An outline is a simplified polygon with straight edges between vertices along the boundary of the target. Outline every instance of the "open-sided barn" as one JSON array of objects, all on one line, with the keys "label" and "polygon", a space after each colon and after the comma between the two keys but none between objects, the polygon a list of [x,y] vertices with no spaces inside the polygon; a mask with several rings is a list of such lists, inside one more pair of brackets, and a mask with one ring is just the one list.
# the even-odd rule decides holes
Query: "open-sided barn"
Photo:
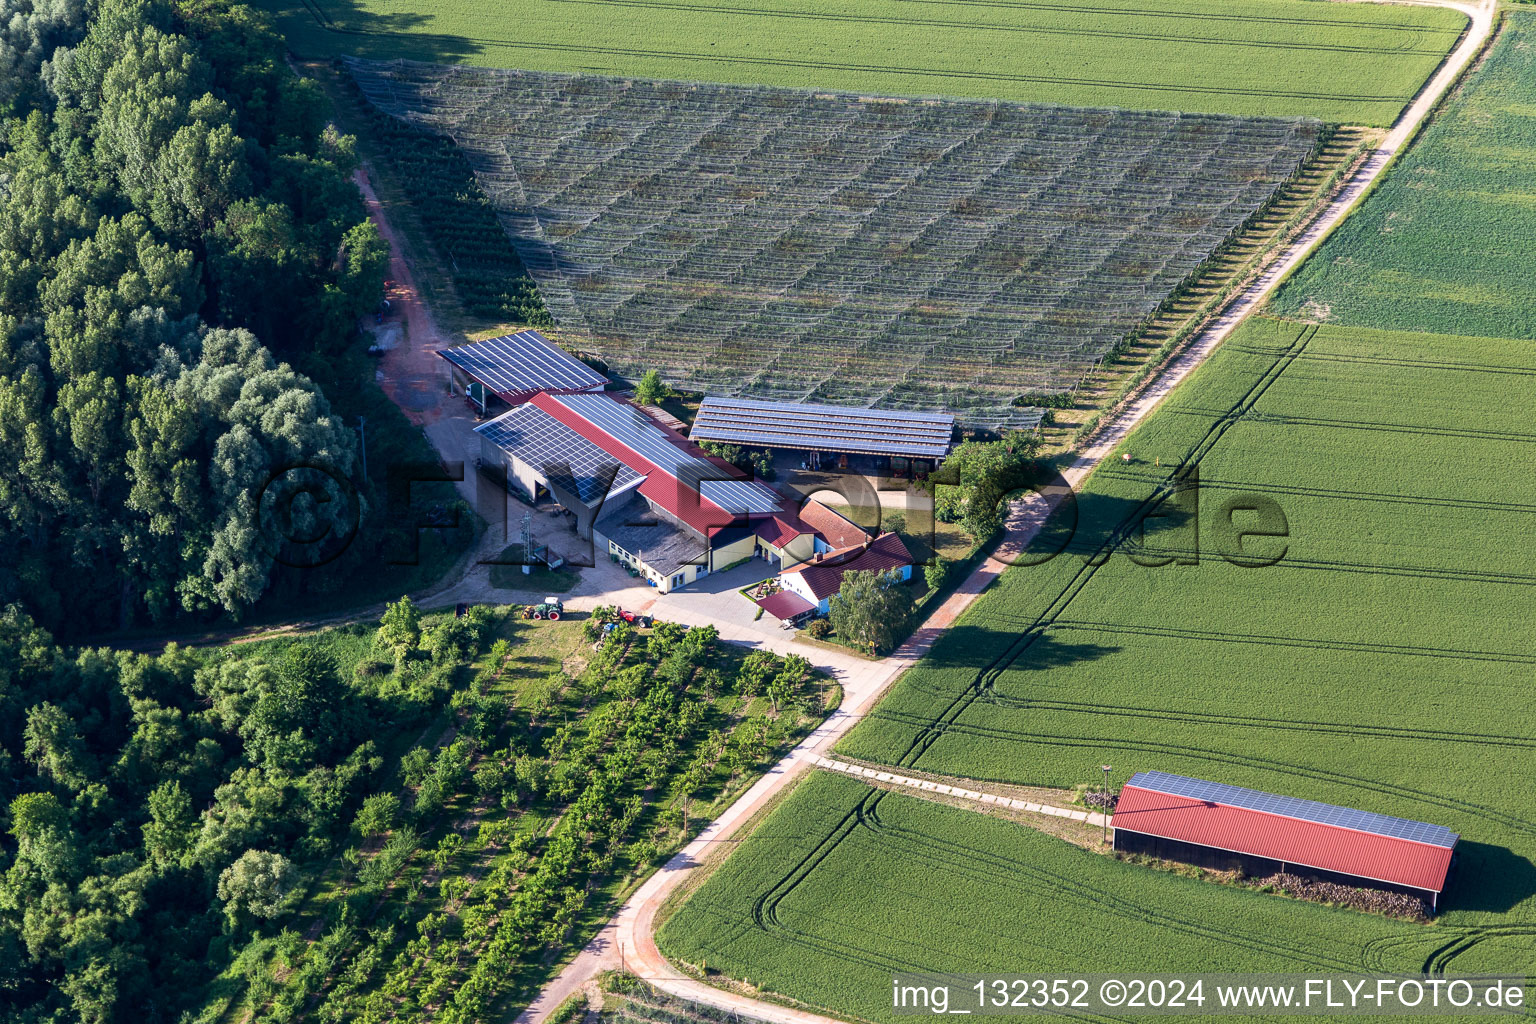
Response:
[{"label": "open-sided barn", "polygon": [[1444,889],[1459,836],[1442,826],[1156,771],[1136,773],[1122,789],[1111,820],[1114,849],[1223,869],[1239,869],[1252,876],[1297,870],[1329,880],[1405,892],[1421,897],[1433,912]]}]

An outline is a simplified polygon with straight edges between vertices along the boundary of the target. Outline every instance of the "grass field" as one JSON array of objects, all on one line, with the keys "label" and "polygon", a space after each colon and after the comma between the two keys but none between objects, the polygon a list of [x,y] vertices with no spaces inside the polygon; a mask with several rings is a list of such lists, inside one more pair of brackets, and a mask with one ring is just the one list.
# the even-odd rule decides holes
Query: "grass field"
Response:
[{"label": "grass field", "polygon": [[1077,109],[984,102],[899,103],[772,89],[354,62],[352,75],[377,108],[458,142],[562,332],[624,376],[654,369],[683,389],[782,400],[951,410],[969,425],[999,428],[1026,414],[1013,404],[1025,394],[1067,391],[1163,304],[1173,290],[1257,215],[1316,149],[1325,133],[1316,121]]},{"label": "grass field", "polygon": [[892,973],[936,971],[961,973],[1270,972],[1419,972],[1452,931],[1237,889],[1119,862],[1017,824],[866,786],[845,777],[817,771],[765,820],[751,837],[658,932],[658,945],[667,956],[847,1015],[874,1021],[901,1019],[890,1012]]},{"label": "grass field", "polygon": [[[1526,698],[1536,653],[1526,614],[1536,576],[1536,551],[1530,544],[1536,480],[1510,470],[1530,463],[1536,358],[1523,343],[1331,328],[1258,320],[1249,323],[1128,440],[1129,465],[1115,458],[1090,480],[1072,548],[1045,564],[1011,571],[842,744],[845,754],[947,774],[1063,786],[1088,779],[1103,761],[1120,775],[1157,768],[1441,823],[1463,833],[1462,875],[1446,901],[1446,921],[1536,920],[1536,818],[1529,811],[1536,757],[1536,711]],[[1124,522],[1136,519],[1172,473],[1195,465],[1199,475],[1200,564],[1143,568],[1122,549],[1093,567],[1084,561]],[[1288,520],[1288,537],[1247,539],[1250,554],[1285,557],[1267,568],[1240,568],[1219,557],[1223,504],[1246,494],[1269,498]],[[1176,510],[1146,532],[1139,557],[1191,556],[1196,538]]]},{"label": "grass field", "polygon": [[[1090,781],[1109,762],[1118,781],[1141,769],[1162,769],[1444,824],[1460,833],[1459,862],[1433,926],[1413,925],[1226,888],[1111,861],[981,815],[871,795],[850,781],[817,778],[794,796],[663,930],[667,952],[807,1001],[879,1020],[891,969],[1003,970],[1073,969],[1354,970],[1524,973],[1536,955],[1536,711],[1529,698],[1536,646],[1529,628],[1536,480],[1514,468],[1530,464],[1536,357],[1523,342],[1315,326],[1261,319],[1248,322],[1132,436],[1085,488],[1076,533],[1054,560],[1008,572],[838,747],[840,754],[942,774],[1058,786]],[[1248,536],[1241,548],[1250,562],[1282,556],[1267,567],[1238,568],[1221,520],[1252,530],[1264,498],[1285,516],[1287,536]],[[1200,490],[1169,491],[1169,481],[1198,467]],[[1126,530],[1159,501],[1164,513],[1142,531]],[[1199,564],[1136,565],[1169,557],[1194,560]]]},{"label": "grass field", "polygon": [[1536,11],[1511,11],[1490,55],[1371,195],[1278,295],[1274,304],[1281,312],[1342,323],[1459,334],[1536,338],[1536,278],[1529,271],[1536,254]]},{"label": "grass field", "polygon": [[1307,0],[1131,0],[1001,2],[921,0],[892,5],[862,0],[778,0],[762,5],[709,0],[520,0],[496,5],[473,0],[439,0],[423,6],[396,0],[261,0],[276,13],[293,49],[304,57],[407,58],[534,70],[822,89],[889,95],[972,97],[1061,104],[1280,116],[1312,116],[1335,123],[1389,124],[1451,47],[1467,20],[1453,11],[1375,4],[1330,4]]}]

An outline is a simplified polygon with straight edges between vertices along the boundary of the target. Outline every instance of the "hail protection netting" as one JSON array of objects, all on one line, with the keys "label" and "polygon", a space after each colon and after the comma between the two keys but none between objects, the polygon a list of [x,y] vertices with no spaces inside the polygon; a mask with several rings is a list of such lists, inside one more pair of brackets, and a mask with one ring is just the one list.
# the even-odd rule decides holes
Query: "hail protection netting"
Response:
[{"label": "hail protection netting", "polygon": [[1038,418],[1012,404],[1022,394],[1069,389],[1270,197],[1312,151],[1321,125],[1312,121],[1033,106],[996,102],[874,99],[786,90],[352,60],[349,69],[371,102],[394,117],[452,138],[464,152],[559,327],[583,335],[615,371],[632,375],[654,367],[673,383],[706,393],[879,407],[949,410],[971,425],[994,427]]}]

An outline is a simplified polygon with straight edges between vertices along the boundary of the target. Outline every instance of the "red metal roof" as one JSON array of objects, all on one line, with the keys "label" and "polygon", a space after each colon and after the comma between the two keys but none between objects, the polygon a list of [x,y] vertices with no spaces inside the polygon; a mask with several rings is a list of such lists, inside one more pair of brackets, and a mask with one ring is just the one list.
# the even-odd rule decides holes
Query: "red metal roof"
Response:
[{"label": "red metal roof", "polygon": [[1112,827],[1178,841],[1281,861],[1293,866],[1306,867],[1435,892],[1443,890],[1453,848],[1151,790],[1128,784],[1122,789],[1110,823]]},{"label": "red metal roof", "polygon": [[755,601],[765,612],[783,621],[788,622],[814,611],[816,607],[799,596],[786,590],[781,590]]},{"label": "red metal roof", "polygon": [[839,590],[844,573],[851,571],[885,571],[913,564],[912,559],[900,537],[894,533],[885,533],[867,543],[820,554],[814,559],[785,570],[781,575],[799,574],[819,602]]},{"label": "red metal roof", "polygon": [[[622,464],[646,477],[636,490],[646,499],[706,537],[724,527],[747,524],[751,516],[727,511],[700,493],[699,488],[686,486],[670,472],[548,393],[542,392],[532,397],[530,402],[589,440]],[[725,476],[746,480],[746,475],[728,463],[703,451],[676,431],[646,417],[665,436],[667,441],[691,457],[711,463]],[[605,393],[593,393],[592,398],[616,403],[644,416],[637,406]]]}]

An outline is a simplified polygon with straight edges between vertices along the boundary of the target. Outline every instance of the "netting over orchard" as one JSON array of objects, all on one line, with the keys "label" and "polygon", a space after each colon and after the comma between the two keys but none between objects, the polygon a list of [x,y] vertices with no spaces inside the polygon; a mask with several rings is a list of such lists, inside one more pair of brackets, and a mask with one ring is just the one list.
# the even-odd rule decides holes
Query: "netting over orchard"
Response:
[{"label": "netting over orchard", "polygon": [[578,334],[621,375],[657,368],[674,383],[713,394],[886,408],[948,410],[970,425],[1001,426],[1017,420],[1022,396],[1067,390],[1147,317],[1296,171],[1320,138],[1317,121],[1064,108],[979,101],[889,100],[779,89],[355,61],[349,68],[369,99],[387,113],[452,138],[462,148],[560,329]]}]

